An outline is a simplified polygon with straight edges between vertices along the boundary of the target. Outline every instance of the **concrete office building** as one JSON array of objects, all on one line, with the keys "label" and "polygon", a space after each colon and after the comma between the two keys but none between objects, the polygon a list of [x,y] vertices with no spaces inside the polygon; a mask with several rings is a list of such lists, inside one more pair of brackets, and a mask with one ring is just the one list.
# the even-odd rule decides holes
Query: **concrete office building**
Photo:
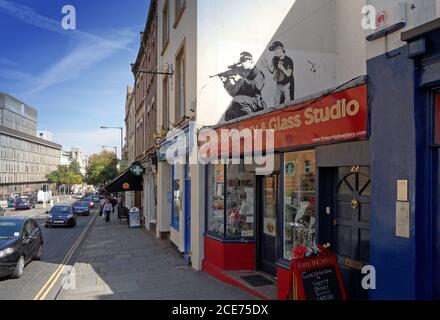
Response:
[{"label": "concrete office building", "polygon": [[43,184],[47,183],[47,174],[56,169],[60,162],[61,152],[61,145],[42,139],[37,137],[37,111],[19,100],[7,94],[0,93],[0,194],[13,194],[37,191],[41,189]]}]

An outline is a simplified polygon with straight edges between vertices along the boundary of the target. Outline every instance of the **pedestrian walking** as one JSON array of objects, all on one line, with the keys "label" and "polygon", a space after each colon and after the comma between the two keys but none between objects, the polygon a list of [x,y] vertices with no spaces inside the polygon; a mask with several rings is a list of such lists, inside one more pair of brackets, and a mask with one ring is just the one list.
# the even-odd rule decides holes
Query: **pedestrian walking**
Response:
[{"label": "pedestrian walking", "polygon": [[103,214],[103,209],[106,202],[106,198],[102,198],[100,201],[99,214],[101,217]]},{"label": "pedestrian walking", "polygon": [[105,217],[105,221],[108,222],[110,221],[110,216],[112,212],[113,206],[110,200],[107,200],[105,204],[104,205],[103,210]]}]

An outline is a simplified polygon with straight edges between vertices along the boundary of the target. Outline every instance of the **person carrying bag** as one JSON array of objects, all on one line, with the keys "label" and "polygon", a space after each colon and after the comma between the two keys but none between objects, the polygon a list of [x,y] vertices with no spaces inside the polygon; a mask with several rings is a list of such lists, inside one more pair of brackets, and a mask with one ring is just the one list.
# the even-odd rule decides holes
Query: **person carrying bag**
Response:
[{"label": "person carrying bag", "polygon": [[112,212],[113,208],[113,206],[110,201],[106,201],[106,203],[104,205],[103,210],[105,218],[105,221],[108,222],[110,221],[110,216]]}]

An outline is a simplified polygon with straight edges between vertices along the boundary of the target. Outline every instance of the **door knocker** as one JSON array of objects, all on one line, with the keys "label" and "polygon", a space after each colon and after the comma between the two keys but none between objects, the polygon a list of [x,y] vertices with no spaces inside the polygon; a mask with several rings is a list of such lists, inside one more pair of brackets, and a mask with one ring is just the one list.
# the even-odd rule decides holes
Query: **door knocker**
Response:
[{"label": "door knocker", "polygon": [[353,166],[351,170],[352,173],[360,173],[360,167],[358,166]]},{"label": "door knocker", "polygon": [[356,200],[352,200],[351,204],[353,209],[357,209],[359,206],[359,202]]}]

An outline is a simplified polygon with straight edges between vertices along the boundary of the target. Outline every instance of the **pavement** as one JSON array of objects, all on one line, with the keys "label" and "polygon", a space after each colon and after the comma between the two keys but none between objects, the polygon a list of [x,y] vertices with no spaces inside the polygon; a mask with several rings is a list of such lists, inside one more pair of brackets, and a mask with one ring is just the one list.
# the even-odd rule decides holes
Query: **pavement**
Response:
[{"label": "pavement", "polygon": [[79,253],[70,275],[66,278],[65,282],[56,298],[60,300],[254,300],[254,297],[241,290],[219,281],[202,272],[198,272],[189,267],[185,262],[170,246],[167,242],[158,239],[144,229],[129,229],[126,222],[120,224],[113,213],[110,223],[105,223],[99,216],[95,221]]}]

